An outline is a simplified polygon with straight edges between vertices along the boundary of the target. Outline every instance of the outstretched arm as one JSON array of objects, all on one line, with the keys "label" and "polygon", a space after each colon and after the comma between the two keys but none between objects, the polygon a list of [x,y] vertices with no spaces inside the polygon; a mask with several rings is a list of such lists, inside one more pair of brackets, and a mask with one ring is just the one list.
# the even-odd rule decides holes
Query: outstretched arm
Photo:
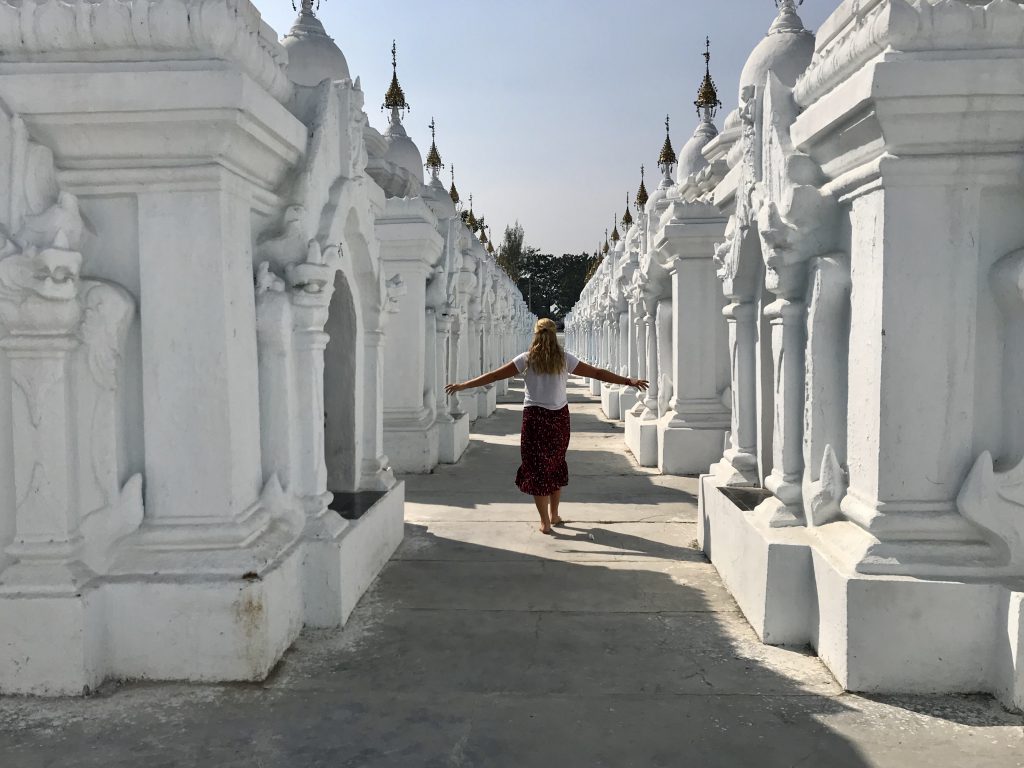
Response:
[{"label": "outstretched arm", "polygon": [[647,390],[650,383],[646,380],[630,378],[622,376],[605,369],[595,367],[581,361],[572,373],[575,375],[596,379],[603,382],[611,384],[631,386],[643,391]]},{"label": "outstretched arm", "polygon": [[485,386],[489,384],[516,376],[519,372],[514,363],[510,362],[505,365],[488,373],[462,383],[455,383],[446,385],[445,389],[448,395],[468,389]]}]

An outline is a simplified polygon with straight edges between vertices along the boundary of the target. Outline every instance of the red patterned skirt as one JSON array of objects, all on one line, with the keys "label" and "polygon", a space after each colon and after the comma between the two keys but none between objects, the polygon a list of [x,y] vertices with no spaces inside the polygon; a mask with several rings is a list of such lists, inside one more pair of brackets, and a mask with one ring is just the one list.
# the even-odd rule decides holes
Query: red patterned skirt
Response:
[{"label": "red patterned skirt", "polygon": [[535,496],[547,496],[567,485],[569,480],[566,454],[570,439],[570,418],[568,405],[556,411],[537,406],[524,407],[521,437],[521,464],[516,475],[516,484],[522,492]]}]

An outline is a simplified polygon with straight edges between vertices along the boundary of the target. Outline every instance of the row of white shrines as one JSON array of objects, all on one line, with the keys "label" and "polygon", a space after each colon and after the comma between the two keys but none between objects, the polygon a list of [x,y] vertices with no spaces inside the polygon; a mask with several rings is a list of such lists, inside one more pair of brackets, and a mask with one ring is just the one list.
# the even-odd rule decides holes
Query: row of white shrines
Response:
[{"label": "row of white shrines", "polygon": [[468,445],[469,423],[495,410],[496,387],[446,397],[443,384],[491,369],[525,347],[534,323],[517,289],[478,237],[476,220],[437,179],[442,162],[434,144],[425,163],[400,122],[406,103],[396,76],[386,98],[392,123],[384,135],[369,126],[360,85],[306,1],[295,25],[282,42],[247,0],[0,0],[0,693],[79,694],[109,679],[253,680],[265,677],[304,626],[339,627],[403,537],[404,490],[394,472],[426,472],[440,462],[456,462]]},{"label": "row of white shrines", "polygon": [[761,638],[770,644],[810,644],[847,690],[883,692],[991,692],[1008,706],[1024,706],[1024,6],[1013,0],[845,0],[814,35],[805,29],[791,0],[781,0],[779,15],[742,70],[738,107],[715,129],[715,90],[701,87],[699,128],[677,157],[669,144],[660,158],[664,179],[604,258],[566,322],[569,349],[591,362],[652,383],[640,402],[632,389],[591,383],[608,417],[625,421],[625,442],[640,464],[676,474],[700,474],[698,539]]}]

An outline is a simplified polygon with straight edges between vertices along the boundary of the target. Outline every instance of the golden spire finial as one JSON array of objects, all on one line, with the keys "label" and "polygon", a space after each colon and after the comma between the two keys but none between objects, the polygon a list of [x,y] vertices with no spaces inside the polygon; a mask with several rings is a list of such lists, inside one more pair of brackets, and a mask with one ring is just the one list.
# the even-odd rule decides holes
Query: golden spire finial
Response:
[{"label": "golden spire finial", "polygon": [[618,243],[621,239],[617,226],[617,222],[615,221],[615,217],[613,214],[613,226],[611,234],[611,241],[614,243]]},{"label": "golden spire finial", "polygon": [[479,224],[475,216],[473,209],[473,196],[469,195],[469,210],[467,218],[467,225],[474,234],[479,230]]},{"label": "golden spire finial", "polygon": [[645,167],[641,165],[641,182],[636,196],[635,203],[639,211],[643,211],[649,199],[648,193],[646,189],[644,177],[645,175]]},{"label": "golden spire finial", "polygon": [[605,239],[604,243],[602,247],[602,253],[607,254],[610,250],[608,238],[608,231],[609,230],[605,229]]},{"label": "golden spire finial", "polygon": [[630,210],[629,194],[627,190],[626,195],[626,203],[625,212],[622,218],[621,222],[623,226],[624,233],[627,232],[634,222]]},{"label": "golden spire finial", "polygon": [[[312,0],[301,0],[300,5],[296,6],[295,0],[292,0],[292,6],[294,11],[299,11],[303,14],[314,15],[314,1]],[[316,0],[315,5],[315,9],[319,11],[320,0]]]},{"label": "golden spire finial", "polygon": [[706,40],[706,50],[704,54],[706,69],[705,77],[699,89],[695,104],[698,113],[704,120],[709,122],[713,120],[722,104],[718,97],[717,89],[710,74],[710,39],[709,36]]},{"label": "golden spire finial", "polygon": [[677,162],[677,158],[671,143],[670,136],[670,117],[666,115],[665,125],[666,131],[666,137],[658,159],[658,164],[666,174],[670,173],[670,167]]},{"label": "golden spire finial", "polygon": [[394,112],[398,110],[409,111],[412,109],[406,100],[404,92],[399,83],[397,76],[397,49],[396,42],[393,40],[392,52],[393,77],[385,96],[385,100],[381,110],[390,109]]},{"label": "golden spire finial", "polygon": [[432,143],[426,159],[425,167],[431,171],[433,179],[437,179],[440,172],[444,167],[440,153],[436,145],[436,126],[433,116],[429,127],[431,131]]},{"label": "golden spire finial", "polygon": [[454,165],[452,165],[450,169],[451,173],[451,186],[449,192],[451,198],[454,205],[458,206],[461,201],[458,191],[455,184],[455,178]]}]

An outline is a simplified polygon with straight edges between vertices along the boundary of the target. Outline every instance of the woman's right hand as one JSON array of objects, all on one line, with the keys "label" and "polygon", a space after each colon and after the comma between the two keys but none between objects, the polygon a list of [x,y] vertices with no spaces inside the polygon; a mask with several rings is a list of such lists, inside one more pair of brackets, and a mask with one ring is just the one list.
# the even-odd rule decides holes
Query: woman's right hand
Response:
[{"label": "woman's right hand", "polygon": [[636,388],[641,392],[646,391],[649,387],[649,382],[646,380],[634,378],[629,378],[629,386]]},{"label": "woman's right hand", "polygon": [[456,383],[446,384],[445,390],[448,396],[450,396],[464,389],[464,385]]}]

